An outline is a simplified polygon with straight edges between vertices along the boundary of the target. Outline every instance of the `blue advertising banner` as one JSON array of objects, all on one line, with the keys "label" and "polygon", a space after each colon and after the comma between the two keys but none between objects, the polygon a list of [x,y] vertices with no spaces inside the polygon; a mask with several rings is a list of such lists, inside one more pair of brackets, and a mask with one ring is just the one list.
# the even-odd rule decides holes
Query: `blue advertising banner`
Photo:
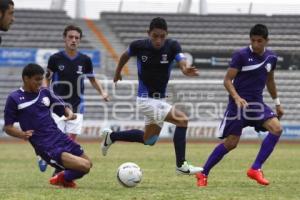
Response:
[{"label": "blue advertising banner", "polygon": [[[37,63],[44,67],[46,67],[49,57],[53,54],[59,51],[61,49],[46,49],[24,48],[0,48],[0,67],[5,67],[9,66],[22,67],[27,64],[30,63]],[[81,52],[88,55],[91,59],[94,66],[95,67],[100,67],[101,63],[100,51],[98,50],[92,50],[80,49],[80,53]]]}]

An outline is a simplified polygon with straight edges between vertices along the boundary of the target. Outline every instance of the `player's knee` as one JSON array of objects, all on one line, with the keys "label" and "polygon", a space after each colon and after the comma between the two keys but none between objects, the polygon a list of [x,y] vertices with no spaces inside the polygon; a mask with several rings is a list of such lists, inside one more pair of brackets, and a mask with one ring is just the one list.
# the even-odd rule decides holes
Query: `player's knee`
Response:
[{"label": "player's knee", "polygon": [[188,125],[188,118],[185,114],[184,116],[180,117],[178,120],[177,126],[182,127],[187,127]]},{"label": "player's knee", "polygon": [[228,141],[224,143],[225,148],[229,151],[230,151],[236,148],[238,144],[237,142],[233,141]]},{"label": "player's knee", "polygon": [[281,126],[279,125],[274,127],[273,126],[272,133],[279,136],[281,135],[283,130]]},{"label": "player's knee", "polygon": [[81,167],[82,171],[86,174],[89,173],[90,170],[92,166],[92,162],[88,160],[85,160],[85,162],[82,162],[82,166]]},{"label": "player's knee", "polygon": [[145,140],[144,139],[144,144],[147,145],[153,146],[156,142],[158,139],[158,135],[154,135],[149,138]]}]

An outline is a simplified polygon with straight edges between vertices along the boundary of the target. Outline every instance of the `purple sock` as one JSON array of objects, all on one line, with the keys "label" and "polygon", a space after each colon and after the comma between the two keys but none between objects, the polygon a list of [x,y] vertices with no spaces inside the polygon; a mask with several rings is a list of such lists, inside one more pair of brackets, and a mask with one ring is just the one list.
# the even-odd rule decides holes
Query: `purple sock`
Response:
[{"label": "purple sock", "polygon": [[65,170],[64,173],[64,180],[69,182],[73,180],[78,179],[84,176],[85,174],[85,173],[75,170]]},{"label": "purple sock", "polygon": [[262,143],[261,147],[257,156],[254,163],[253,162],[252,169],[258,170],[256,169],[261,169],[261,168],[263,164],[270,155],[272,152],[280,137],[280,136],[275,135],[271,133],[269,133],[265,138]]},{"label": "purple sock", "polygon": [[224,155],[228,153],[228,150],[225,148],[224,143],[220,143],[222,144],[217,145],[213,152],[210,155],[203,168],[204,168],[203,172],[201,172],[207,176],[209,176],[208,175],[210,171],[224,156]]},{"label": "purple sock", "polygon": [[176,157],[176,163],[177,167],[181,167],[183,163],[185,160],[186,142],[186,135],[187,127],[176,127],[173,139],[175,151]]},{"label": "purple sock", "polygon": [[118,141],[135,142],[144,143],[144,138],[143,140],[144,134],[144,132],[140,130],[134,129],[131,130],[121,131],[111,133],[110,137],[112,141],[113,142]]}]

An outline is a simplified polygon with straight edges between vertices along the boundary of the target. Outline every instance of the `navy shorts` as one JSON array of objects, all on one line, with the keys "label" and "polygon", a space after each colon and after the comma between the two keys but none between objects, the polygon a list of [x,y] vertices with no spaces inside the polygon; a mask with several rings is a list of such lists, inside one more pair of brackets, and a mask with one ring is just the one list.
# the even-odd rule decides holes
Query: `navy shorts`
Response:
[{"label": "navy shorts", "polygon": [[61,153],[66,152],[76,156],[82,156],[84,152],[81,146],[68,137],[66,134],[60,134],[58,135],[60,136],[55,138],[55,142],[52,143],[52,145],[42,145],[44,146],[38,145],[34,145],[35,150],[37,155],[39,155],[50,165],[56,168],[64,169],[61,158]]},{"label": "navy shorts", "polygon": [[272,109],[265,104],[263,103],[252,103],[254,104],[249,103],[249,106],[245,109],[241,109],[230,107],[228,105],[228,107],[224,115],[224,117],[220,125],[219,130],[219,135],[221,139],[225,138],[229,135],[235,135],[240,136],[242,133],[243,128],[249,126],[254,127],[256,131],[266,131],[266,129],[262,126],[265,121],[272,118],[277,117],[277,116],[272,110]]}]

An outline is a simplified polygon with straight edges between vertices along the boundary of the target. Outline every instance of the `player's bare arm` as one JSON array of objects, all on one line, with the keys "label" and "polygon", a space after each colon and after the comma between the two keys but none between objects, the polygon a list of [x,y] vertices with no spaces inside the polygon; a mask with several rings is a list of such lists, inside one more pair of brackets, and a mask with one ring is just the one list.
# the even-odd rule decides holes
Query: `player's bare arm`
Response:
[{"label": "player's bare arm", "polygon": [[8,135],[22,139],[27,140],[32,136],[33,132],[33,130],[31,130],[23,131],[17,128],[12,125],[6,125],[4,128],[4,130]]},{"label": "player's bare arm", "polygon": [[109,95],[107,93],[103,88],[101,83],[94,77],[90,77],[88,78],[91,84],[98,92],[103,98],[105,101],[109,101],[110,99]]},{"label": "player's bare arm", "polygon": [[246,100],[240,97],[235,88],[232,82],[234,78],[235,78],[239,71],[237,69],[233,68],[228,68],[227,72],[224,78],[224,85],[226,89],[234,100],[235,100],[236,105],[239,107],[244,108],[248,106],[248,104]]},{"label": "player's bare arm", "polygon": [[187,60],[181,60],[178,64],[183,74],[187,76],[197,76],[199,75],[198,70],[196,67],[192,66],[188,66],[188,65],[186,61]]},{"label": "player's bare arm", "polygon": [[274,71],[272,71],[268,73],[266,85],[269,93],[273,100],[274,100],[276,108],[276,112],[279,119],[283,116],[284,112],[279,100],[279,99],[277,95],[277,90],[275,81],[274,76]]},{"label": "player's bare arm", "polygon": [[44,83],[43,83],[45,87],[49,87],[50,85],[53,74],[53,72],[49,69],[48,68],[45,76]]},{"label": "player's bare arm", "polygon": [[130,58],[130,57],[127,51],[125,51],[121,56],[116,69],[113,81],[114,81],[115,85],[119,80],[122,80],[122,77],[121,72],[123,68]]}]

